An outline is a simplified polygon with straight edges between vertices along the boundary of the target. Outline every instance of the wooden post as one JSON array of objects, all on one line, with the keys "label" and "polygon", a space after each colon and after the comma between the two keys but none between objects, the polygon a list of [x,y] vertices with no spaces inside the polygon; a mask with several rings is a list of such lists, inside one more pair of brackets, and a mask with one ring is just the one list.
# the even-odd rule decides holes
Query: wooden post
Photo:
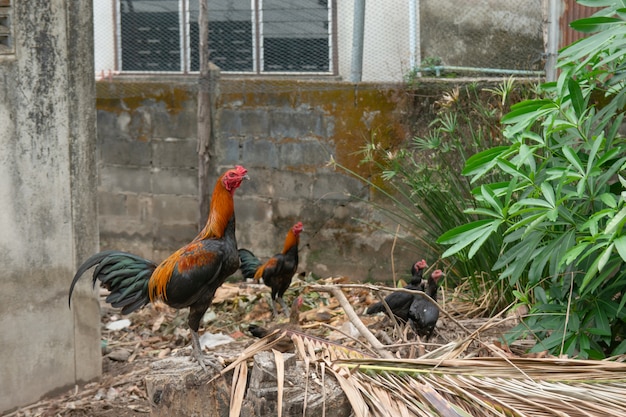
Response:
[{"label": "wooden post", "polygon": [[210,150],[211,140],[214,135],[214,114],[213,110],[217,93],[217,85],[219,78],[219,68],[209,62],[208,33],[208,0],[199,0],[199,45],[200,73],[198,89],[197,131],[198,143],[197,149],[198,155],[198,176],[200,207],[199,228],[203,226],[208,216],[210,199],[213,184],[210,183]]}]

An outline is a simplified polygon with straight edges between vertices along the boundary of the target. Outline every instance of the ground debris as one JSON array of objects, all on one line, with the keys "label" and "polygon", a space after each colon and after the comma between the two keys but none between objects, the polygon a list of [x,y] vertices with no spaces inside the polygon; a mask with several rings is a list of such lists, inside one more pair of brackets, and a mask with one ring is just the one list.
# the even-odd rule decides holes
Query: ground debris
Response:
[{"label": "ground debris", "polygon": [[[145,378],[153,372],[152,366],[161,360],[189,355],[190,334],[186,324],[187,310],[178,311],[161,304],[149,305],[122,318],[118,311],[105,303],[106,292],[101,292],[103,375],[99,381],[76,387],[63,394],[43,400],[10,413],[6,417],[64,416],[81,417],[124,417],[147,416],[151,411]],[[214,303],[205,318],[201,332],[205,339],[228,339],[228,344],[215,346],[205,350],[227,364],[235,360],[238,354],[256,341],[246,332],[250,323],[265,325],[288,320],[281,314],[276,320],[272,320],[268,287],[252,283],[236,282],[224,284],[216,293]],[[468,336],[467,332],[481,328],[489,319],[483,318],[468,318],[463,314],[455,313],[463,328],[440,317],[434,336],[426,343],[420,342],[406,325],[398,329],[384,314],[365,316],[364,312],[368,305],[378,300],[367,287],[355,285],[342,291],[363,322],[396,357],[409,358],[418,356],[418,344],[426,351],[432,351],[454,340]],[[364,340],[349,321],[339,303],[330,294],[312,291],[309,287],[311,280],[295,278],[284,297],[288,304],[299,294],[305,299],[300,318],[301,328],[309,335],[359,350],[369,350]],[[502,319],[499,326],[490,326],[469,345],[467,356],[521,355],[530,345],[505,346],[499,340],[503,332],[516,324],[513,320]],[[350,284],[350,280],[344,277],[335,277],[315,281],[315,285],[334,284]],[[456,302],[451,304],[456,312],[472,310]],[[190,366],[198,366],[190,360]]]}]

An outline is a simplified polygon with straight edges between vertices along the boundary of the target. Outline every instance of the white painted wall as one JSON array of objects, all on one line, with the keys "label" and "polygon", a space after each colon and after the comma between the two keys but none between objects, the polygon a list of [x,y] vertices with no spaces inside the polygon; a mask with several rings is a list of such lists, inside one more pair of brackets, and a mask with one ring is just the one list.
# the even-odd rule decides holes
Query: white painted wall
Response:
[{"label": "white painted wall", "polygon": [[[407,0],[388,0],[384,1],[366,2],[362,81],[371,82],[387,82],[402,81],[404,73],[408,71],[409,53],[409,35],[408,4]],[[342,0],[337,3],[338,48],[339,74],[345,80],[350,80],[351,65],[354,10],[354,0]]]},{"label": "white painted wall", "polygon": [[93,2],[94,12],[94,36],[95,68],[96,74],[99,76],[108,74],[108,71],[115,71],[117,67],[115,60],[115,53],[116,49],[115,38],[115,9],[114,5],[116,0],[99,0]]}]

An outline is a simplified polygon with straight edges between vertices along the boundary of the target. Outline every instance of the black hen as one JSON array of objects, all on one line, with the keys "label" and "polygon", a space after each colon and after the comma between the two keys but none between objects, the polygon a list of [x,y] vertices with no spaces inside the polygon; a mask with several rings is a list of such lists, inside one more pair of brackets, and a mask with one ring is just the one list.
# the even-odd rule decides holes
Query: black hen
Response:
[{"label": "black hen", "polygon": [[[413,300],[409,308],[408,321],[411,326],[418,335],[423,337],[427,340],[431,337],[437,322],[439,315],[439,308],[429,298],[419,294],[414,296]],[[443,272],[437,268],[430,276],[427,282],[426,288],[424,292],[431,298],[436,301],[437,297],[438,283],[443,276]]]},{"label": "black hen", "polygon": [[[404,322],[408,321],[410,305],[413,301],[414,295],[409,293],[401,292],[394,292],[387,296],[384,300],[396,317],[400,319]],[[412,279],[404,288],[412,290],[424,291],[424,287],[422,282],[423,270],[428,266],[425,260],[423,260],[414,263],[411,269],[412,275]],[[369,315],[381,312],[386,312],[383,302],[378,302],[369,306],[365,313]]]}]

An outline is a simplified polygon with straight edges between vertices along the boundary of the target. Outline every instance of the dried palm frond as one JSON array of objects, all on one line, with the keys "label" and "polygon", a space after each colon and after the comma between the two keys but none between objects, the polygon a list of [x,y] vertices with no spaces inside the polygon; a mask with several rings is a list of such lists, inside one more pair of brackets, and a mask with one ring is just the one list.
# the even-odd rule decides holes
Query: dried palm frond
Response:
[{"label": "dried palm frond", "polygon": [[[462,326],[464,338],[443,345],[418,359],[395,359],[386,354],[387,346],[372,338],[365,326],[358,326],[360,320],[337,286],[327,285],[335,288],[313,288],[332,293],[371,347],[366,353],[299,331],[277,331],[249,346],[222,374],[236,368],[233,384],[233,394],[231,408],[233,415],[240,410],[246,381],[245,370],[248,361],[258,352],[271,349],[286,338],[292,341],[297,354],[303,361],[307,370],[315,368],[321,375],[332,374],[339,384],[357,417],[382,416],[443,416],[447,417],[494,416],[536,417],[551,416],[626,416],[626,363],[618,361],[599,361],[550,358],[520,358],[481,340],[479,334],[505,320],[495,317],[484,322],[474,331]],[[467,347],[478,340],[485,349],[491,349],[495,357],[467,358]],[[278,390],[280,394],[283,369],[277,364],[283,359],[275,352]],[[305,401],[310,377],[307,373],[304,383]],[[278,410],[282,409],[282,395],[278,395]]]},{"label": "dried palm frond", "polygon": [[[284,371],[282,354],[273,348],[286,339],[291,339],[299,355],[303,359],[308,371],[310,363],[317,363],[325,359],[328,363],[341,359],[359,358],[357,359],[371,358],[371,355],[365,354],[359,351],[292,329],[283,330],[278,329],[265,337],[248,346],[235,361],[221,371],[222,372],[212,379],[209,383],[222,376],[234,369],[231,393],[230,416],[237,416],[241,412],[247,381],[247,362],[260,352],[269,350],[273,350],[277,369],[278,392],[277,409],[282,411],[282,386],[284,382]],[[308,384],[308,374],[305,382]]]},{"label": "dried palm frond", "polygon": [[[464,415],[462,410],[472,416],[518,416],[522,417],[553,416],[626,416],[626,364],[612,361],[589,361],[565,359],[497,358],[446,360],[428,359],[406,360],[364,359],[336,360],[333,364],[334,368],[359,371],[342,373],[357,381],[358,385],[369,391],[385,387],[396,403],[411,404],[415,407],[425,403],[431,406],[430,414],[418,413],[414,415]],[[460,414],[443,414],[441,409],[425,395],[424,387],[432,388],[452,408],[448,411]]]}]

